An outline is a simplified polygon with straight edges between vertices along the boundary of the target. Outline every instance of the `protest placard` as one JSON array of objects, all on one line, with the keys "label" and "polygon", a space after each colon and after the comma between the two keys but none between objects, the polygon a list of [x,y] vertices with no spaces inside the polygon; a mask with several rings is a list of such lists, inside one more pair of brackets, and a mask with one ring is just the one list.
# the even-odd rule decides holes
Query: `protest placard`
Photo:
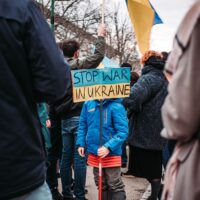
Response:
[{"label": "protest placard", "polygon": [[76,102],[80,102],[90,100],[101,99],[116,98],[128,97],[130,93],[130,69],[128,68],[105,68],[101,69],[97,69],[79,70],[74,70],[72,71],[73,93],[73,101]]}]

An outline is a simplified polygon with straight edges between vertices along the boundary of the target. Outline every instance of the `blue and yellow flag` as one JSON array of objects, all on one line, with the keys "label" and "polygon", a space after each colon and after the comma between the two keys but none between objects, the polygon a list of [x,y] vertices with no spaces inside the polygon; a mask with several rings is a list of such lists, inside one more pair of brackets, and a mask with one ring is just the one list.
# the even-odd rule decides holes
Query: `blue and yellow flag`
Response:
[{"label": "blue and yellow flag", "polygon": [[105,56],[104,57],[104,58],[98,67],[99,68],[120,68],[120,67],[117,63]]},{"label": "blue and yellow flag", "polygon": [[[99,64],[98,68],[120,68],[119,64],[114,61],[110,59],[106,56],[104,56],[104,58],[100,64]],[[95,51],[95,47],[96,46],[92,45],[92,53],[96,52]]]},{"label": "blue and yellow flag", "polygon": [[140,50],[142,54],[143,53],[149,49],[149,45],[151,29],[153,25],[163,23],[161,19],[153,7],[150,3],[149,0],[125,0],[127,4],[129,13],[132,23],[133,24],[137,42]]}]

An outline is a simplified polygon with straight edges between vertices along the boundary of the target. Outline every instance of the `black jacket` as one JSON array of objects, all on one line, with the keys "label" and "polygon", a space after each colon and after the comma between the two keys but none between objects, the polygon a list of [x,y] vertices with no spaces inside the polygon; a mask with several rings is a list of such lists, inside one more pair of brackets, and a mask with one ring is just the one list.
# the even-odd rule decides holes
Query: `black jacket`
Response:
[{"label": "black jacket", "polygon": [[69,76],[69,69],[59,51],[48,25],[45,21],[41,13],[33,1],[29,0],[1,0],[0,3],[0,200],[4,200],[22,195],[35,189],[44,183],[46,170],[45,161],[45,156],[41,136],[40,124],[38,119],[36,102],[43,102],[47,101],[51,103],[63,97],[66,93],[67,79],[66,77]]},{"label": "black jacket", "polygon": [[161,138],[160,133],[163,127],[161,116],[161,108],[163,104],[165,98],[167,94],[167,87],[168,83],[162,71],[164,63],[158,60],[154,62],[150,63],[143,68],[141,77],[139,79],[133,86],[131,89],[131,94],[129,98],[127,98],[123,101],[124,105],[128,108],[131,113],[130,124],[130,128],[129,143],[133,146],[143,148],[145,149],[162,150],[165,143],[165,140]]}]

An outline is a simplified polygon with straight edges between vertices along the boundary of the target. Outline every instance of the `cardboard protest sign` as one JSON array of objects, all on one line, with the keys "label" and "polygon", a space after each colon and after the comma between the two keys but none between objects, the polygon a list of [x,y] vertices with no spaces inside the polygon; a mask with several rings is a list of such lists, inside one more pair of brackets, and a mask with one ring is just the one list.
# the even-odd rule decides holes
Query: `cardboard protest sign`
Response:
[{"label": "cardboard protest sign", "polygon": [[128,97],[130,93],[130,69],[128,68],[105,68],[101,69],[96,69],[78,70],[74,70],[70,73],[72,73],[73,89],[73,101],[76,102],[80,102],[89,100],[115,98]]}]

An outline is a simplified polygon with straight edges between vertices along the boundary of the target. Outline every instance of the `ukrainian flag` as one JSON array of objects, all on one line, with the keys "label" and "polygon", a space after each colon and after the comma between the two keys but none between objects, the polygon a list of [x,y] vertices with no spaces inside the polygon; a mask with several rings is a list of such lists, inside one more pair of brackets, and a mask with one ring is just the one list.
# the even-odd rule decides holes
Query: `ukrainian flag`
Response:
[{"label": "ukrainian flag", "polygon": [[[106,56],[104,56],[104,58],[100,64],[99,64],[98,68],[120,68],[119,64],[114,61],[110,59]],[[92,52],[93,54],[95,50],[95,46],[93,45],[92,45]]]},{"label": "ukrainian flag", "polygon": [[120,67],[117,63],[105,56],[104,58],[98,67],[99,68],[120,68]]},{"label": "ukrainian flag", "polygon": [[129,13],[132,23],[133,24],[137,42],[139,47],[140,52],[143,53],[148,50],[149,50],[149,45],[151,29],[153,25],[163,23],[161,19],[153,7],[150,3],[149,0],[125,0],[127,4]]}]

